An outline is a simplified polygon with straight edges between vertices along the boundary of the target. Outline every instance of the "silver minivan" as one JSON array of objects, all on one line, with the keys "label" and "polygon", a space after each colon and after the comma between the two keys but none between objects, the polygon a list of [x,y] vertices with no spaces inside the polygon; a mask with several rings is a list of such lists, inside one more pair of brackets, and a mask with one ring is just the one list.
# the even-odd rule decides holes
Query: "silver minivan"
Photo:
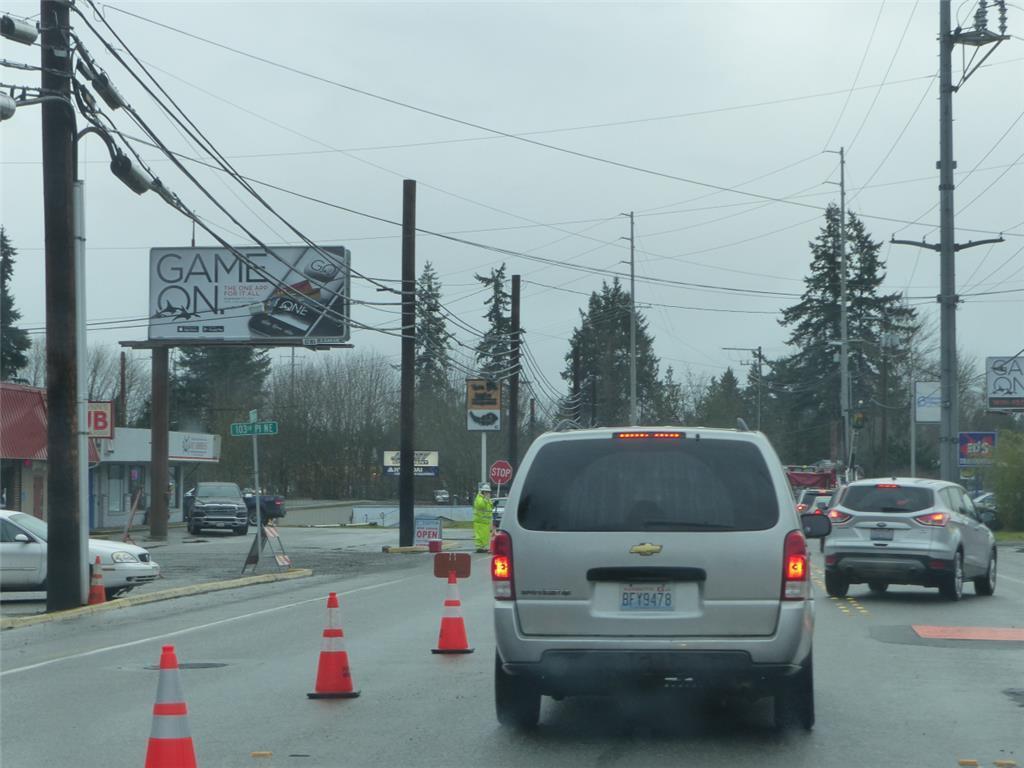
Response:
[{"label": "silver minivan", "polygon": [[776,726],[798,723],[809,730],[814,722],[812,650],[813,606],[806,538],[826,536],[831,526],[826,515],[799,515],[781,463],[766,437],[758,432],[699,428],[644,428],[586,430],[544,434],[531,445],[509,492],[503,520],[491,547],[496,642],[495,697],[499,722],[525,728],[537,724],[541,695],[610,694],[632,688],[709,688],[774,698]]}]

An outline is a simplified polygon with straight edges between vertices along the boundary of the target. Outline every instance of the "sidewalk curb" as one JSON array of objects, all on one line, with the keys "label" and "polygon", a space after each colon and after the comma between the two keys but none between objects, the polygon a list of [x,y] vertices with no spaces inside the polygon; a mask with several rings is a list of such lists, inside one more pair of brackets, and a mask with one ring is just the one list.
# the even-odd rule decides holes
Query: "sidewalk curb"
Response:
[{"label": "sidewalk curb", "polygon": [[0,618],[0,631],[39,624],[76,618],[81,616],[188,596],[226,590],[264,583],[268,583],[312,576],[314,572],[310,569],[296,569],[285,572],[262,574],[234,579],[203,583],[174,588],[146,594],[130,595],[100,604],[84,606],[54,613],[37,614],[33,616]]},{"label": "sidewalk curb", "polygon": [[[413,545],[411,546],[382,546],[382,552],[392,554],[404,554],[429,553],[428,547],[424,545]],[[452,540],[442,542],[442,550],[450,550],[455,549],[460,546],[462,540]]]}]

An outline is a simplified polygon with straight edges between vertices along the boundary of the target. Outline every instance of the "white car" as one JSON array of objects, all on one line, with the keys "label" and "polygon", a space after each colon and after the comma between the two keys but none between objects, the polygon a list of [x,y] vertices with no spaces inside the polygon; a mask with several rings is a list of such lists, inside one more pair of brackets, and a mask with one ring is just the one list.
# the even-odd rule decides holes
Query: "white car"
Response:
[{"label": "white car", "polygon": [[[19,512],[0,509],[0,591],[16,592],[44,590],[47,571],[47,524],[34,516]],[[159,577],[160,569],[147,550],[139,546],[90,538],[88,542],[89,561],[94,564],[96,557],[100,557],[104,585],[108,599],[124,593],[141,584],[153,581]]]}]

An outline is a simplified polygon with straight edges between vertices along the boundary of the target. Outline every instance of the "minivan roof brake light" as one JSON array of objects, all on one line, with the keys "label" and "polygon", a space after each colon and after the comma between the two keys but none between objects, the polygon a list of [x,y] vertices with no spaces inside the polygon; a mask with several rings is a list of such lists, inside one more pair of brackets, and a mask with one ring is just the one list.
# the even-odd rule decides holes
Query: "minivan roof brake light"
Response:
[{"label": "minivan roof brake light", "polygon": [[684,436],[682,432],[618,432],[613,436],[618,439],[679,439]]}]

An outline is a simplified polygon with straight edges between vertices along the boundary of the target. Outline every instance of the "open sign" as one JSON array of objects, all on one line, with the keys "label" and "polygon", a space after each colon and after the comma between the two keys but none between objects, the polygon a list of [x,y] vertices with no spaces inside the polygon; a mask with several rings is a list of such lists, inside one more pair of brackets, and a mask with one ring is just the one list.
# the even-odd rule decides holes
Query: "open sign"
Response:
[{"label": "open sign", "polygon": [[440,517],[417,517],[415,520],[414,537],[416,545],[423,545],[427,544],[431,541],[442,541],[442,522]]}]

